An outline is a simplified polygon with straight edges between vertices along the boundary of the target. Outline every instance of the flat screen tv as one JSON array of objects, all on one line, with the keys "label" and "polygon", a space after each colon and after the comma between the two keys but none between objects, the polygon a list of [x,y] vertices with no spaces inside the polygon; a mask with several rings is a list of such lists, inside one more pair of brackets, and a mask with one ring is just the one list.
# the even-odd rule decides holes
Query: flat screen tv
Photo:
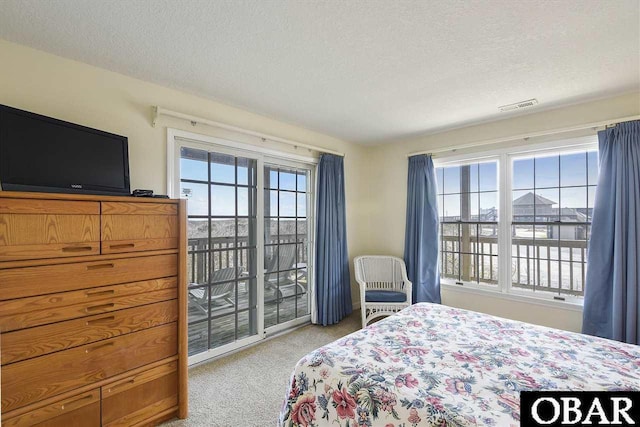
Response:
[{"label": "flat screen tv", "polygon": [[127,137],[117,135],[44,116],[0,105],[0,183],[3,190],[98,194],[115,195],[130,195],[130,187]]}]

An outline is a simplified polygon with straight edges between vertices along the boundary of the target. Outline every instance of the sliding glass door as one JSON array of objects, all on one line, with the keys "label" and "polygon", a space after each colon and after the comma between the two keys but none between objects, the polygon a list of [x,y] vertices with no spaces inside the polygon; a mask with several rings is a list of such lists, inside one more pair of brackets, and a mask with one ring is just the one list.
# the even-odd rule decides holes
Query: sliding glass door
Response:
[{"label": "sliding glass door", "polygon": [[198,141],[176,139],[170,141],[170,163],[175,182],[170,184],[172,195],[187,198],[188,222],[188,343],[191,362],[197,362],[263,339],[270,334],[310,321],[310,285],[313,272],[312,240],[313,222],[312,212],[313,164],[269,157],[257,152],[242,151],[227,147],[209,146]]},{"label": "sliding glass door", "polygon": [[239,157],[190,148],[182,147],[180,151],[180,193],[188,199],[188,235],[189,351],[191,355],[240,341],[258,334],[257,305],[257,163],[255,159]]},{"label": "sliding glass door", "polygon": [[271,165],[265,165],[264,172],[265,258],[264,294],[265,300],[265,327],[277,325],[309,315],[310,295],[308,291],[308,267],[310,248],[308,213],[310,173],[310,169]]}]

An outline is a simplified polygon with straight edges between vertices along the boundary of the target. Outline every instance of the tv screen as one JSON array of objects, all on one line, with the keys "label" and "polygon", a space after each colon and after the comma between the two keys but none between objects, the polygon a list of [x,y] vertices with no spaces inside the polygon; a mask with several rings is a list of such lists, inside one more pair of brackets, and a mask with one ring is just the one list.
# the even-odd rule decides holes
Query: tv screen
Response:
[{"label": "tv screen", "polygon": [[125,137],[0,105],[0,182],[3,190],[125,195],[130,195],[128,155],[128,139]]}]

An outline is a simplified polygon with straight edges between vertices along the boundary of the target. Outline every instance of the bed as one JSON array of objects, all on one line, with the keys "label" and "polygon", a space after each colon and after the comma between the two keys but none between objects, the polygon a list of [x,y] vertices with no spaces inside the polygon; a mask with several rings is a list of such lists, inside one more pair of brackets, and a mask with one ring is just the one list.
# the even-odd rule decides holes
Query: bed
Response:
[{"label": "bed", "polygon": [[429,426],[519,426],[519,392],[523,390],[640,390],[640,347],[599,338],[543,327],[435,304],[420,303],[314,351],[302,358],[295,367],[279,418],[279,426],[402,427]]}]

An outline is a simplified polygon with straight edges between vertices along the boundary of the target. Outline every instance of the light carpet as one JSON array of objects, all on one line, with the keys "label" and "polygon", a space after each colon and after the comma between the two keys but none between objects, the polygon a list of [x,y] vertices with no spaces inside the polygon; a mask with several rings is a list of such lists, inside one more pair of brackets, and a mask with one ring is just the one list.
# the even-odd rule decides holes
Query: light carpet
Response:
[{"label": "light carpet", "polygon": [[359,309],[338,324],[326,327],[309,325],[234,354],[191,368],[189,372],[189,415],[187,419],[168,421],[162,427],[237,427],[271,427],[277,425],[277,420],[294,366],[303,356],[313,350],[359,329],[360,325]]}]

